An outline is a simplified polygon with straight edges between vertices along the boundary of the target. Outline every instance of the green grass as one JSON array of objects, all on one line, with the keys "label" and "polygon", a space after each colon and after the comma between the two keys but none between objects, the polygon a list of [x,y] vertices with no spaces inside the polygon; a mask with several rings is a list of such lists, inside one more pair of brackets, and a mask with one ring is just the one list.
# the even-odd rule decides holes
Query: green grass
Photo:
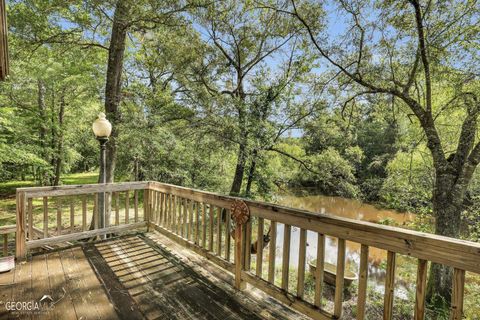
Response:
[{"label": "green grass", "polygon": [[[16,212],[15,194],[16,188],[37,186],[36,182],[29,180],[24,181],[12,181],[0,182],[0,226],[11,224],[15,224]],[[87,172],[85,173],[67,174],[62,177],[61,181],[63,185],[87,184],[96,183],[98,179],[98,172]]]},{"label": "green grass", "polygon": [[88,184],[93,184],[98,182],[98,172],[88,172],[86,173],[80,173],[65,175],[61,180],[64,185]]}]

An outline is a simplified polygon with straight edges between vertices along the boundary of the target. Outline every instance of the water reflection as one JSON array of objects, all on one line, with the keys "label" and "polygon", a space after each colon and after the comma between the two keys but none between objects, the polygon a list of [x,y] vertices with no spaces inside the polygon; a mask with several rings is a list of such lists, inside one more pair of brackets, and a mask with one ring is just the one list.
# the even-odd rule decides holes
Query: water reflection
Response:
[{"label": "water reflection", "polygon": [[[279,203],[283,205],[315,212],[348,218],[372,222],[380,222],[383,220],[388,219],[398,225],[404,225],[408,222],[414,220],[414,214],[408,213],[401,213],[391,210],[383,210],[356,200],[348,199],[339,197],[317,196],[307,196],[303,197],[291,196],[284,196],[280,199]],[[385,270],[381,266],[386,259],[386,251],[374,247],[370,247],[369,252],[369,280],[373,282],[377,291],[383,292],[385,277]],[[358,269],[360,257],[360,244],[346,241],[346,267],[358,274]],[[300,233],[298,228],[292,226],[291,243],[290,265],[296,266],[298,262],[299,244]],[[337,238],[326,237],[325,246],[325,261],[334,264],[337,262]],[[307,233],[307,263],[316,258],[317,246],[317,233],[309,231]],[[277,263],[281,263],[282,257],[281,250],[282,250],[284,231],[284,226],[280,223],[277,228],[277,252],[276,257]],[[401,288],[407,285],[399,280],[396,286],[400,286],[399,295],[403,295]]]}]

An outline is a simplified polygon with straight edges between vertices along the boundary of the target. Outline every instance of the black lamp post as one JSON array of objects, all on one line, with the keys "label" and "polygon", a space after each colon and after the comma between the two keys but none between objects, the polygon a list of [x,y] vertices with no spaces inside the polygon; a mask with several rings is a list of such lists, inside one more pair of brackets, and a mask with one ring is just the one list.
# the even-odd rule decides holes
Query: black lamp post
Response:
[{"label": "black lamp post", "polygon": [[[105,184],[106,182],[106,145],[109,139],[112,129],[112,125],[106,118],[105,113],[100,113],[97,118],[94,122],[92,126],[93,131],[96,137],[100,144],[100,177],[99,182]],[[106,203],[105,192],[101,192],[99,195],[98,212],[98,216],[99,228],[101,229],[106,227],[106,221],[105,217],[106,209]]]}]

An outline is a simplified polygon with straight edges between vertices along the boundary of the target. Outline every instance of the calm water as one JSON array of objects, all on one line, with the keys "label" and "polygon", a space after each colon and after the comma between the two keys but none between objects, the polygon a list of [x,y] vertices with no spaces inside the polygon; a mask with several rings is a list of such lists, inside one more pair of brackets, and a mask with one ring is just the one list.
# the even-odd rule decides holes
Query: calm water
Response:
[{"label": "calm water", "polygon": [[[403,225],[414,219],[414,214],[408,213],[402,213],[390,210],[383,210],[357,200],[348,199],[339,197],[319,196],[282,196],[278,202],[283,205],[315,212],[359,220],[373,222],[379,222],[387,218],[399,225]],[[378,291],[383,292],[385,276],[385,271],[379,267],[386,259],[386,251],[371,247],[369,251],[369,280],[375,287]],[[359,262],[360,244],[347,241],[346,260],[348,268],[357,273]],[[325,260],[330,263],[336,264],[337,256],[337,238],[326,237]],[[317,233],[308,231],[307,236],[307,262],[316,258],[317,242]],[[281,262],[281,248],[283,241],[283,225],[278,224],[277,249],[277,253],[276,258]],[[291,243],[291,248],[299,248],[299,229],[292,226]],[[298,250],[291,250],[290,264],[294,266],[298,263]],[[400,296],[404,293],[401,287],[407,285],[400,282],[396,284],[400,287],[398,293]]]}]

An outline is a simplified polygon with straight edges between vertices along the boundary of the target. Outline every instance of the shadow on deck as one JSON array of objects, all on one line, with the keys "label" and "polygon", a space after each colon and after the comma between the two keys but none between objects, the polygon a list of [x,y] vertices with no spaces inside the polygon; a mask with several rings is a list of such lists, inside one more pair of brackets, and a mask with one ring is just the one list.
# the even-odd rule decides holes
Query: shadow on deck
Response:
[{"label": "shadow on deck", "polygon": [[[23,318],[58,319],[220,319],[286,319],[303,317],[278,303],[235,290],[227,282],[233,282],[233,277],[199,256],[183,249],[160,234],[151,232],[143,234],[129,235],[94,243],[85,244],[34,255],[25,262],[18,264],[15,270],[8,273],[0,274],[0,319]],[[33,302],[32,308],[46,295],[38,310],[26,310],[20,305],[8,302]],[[53,308],[47,307],[53,304]]]}]

